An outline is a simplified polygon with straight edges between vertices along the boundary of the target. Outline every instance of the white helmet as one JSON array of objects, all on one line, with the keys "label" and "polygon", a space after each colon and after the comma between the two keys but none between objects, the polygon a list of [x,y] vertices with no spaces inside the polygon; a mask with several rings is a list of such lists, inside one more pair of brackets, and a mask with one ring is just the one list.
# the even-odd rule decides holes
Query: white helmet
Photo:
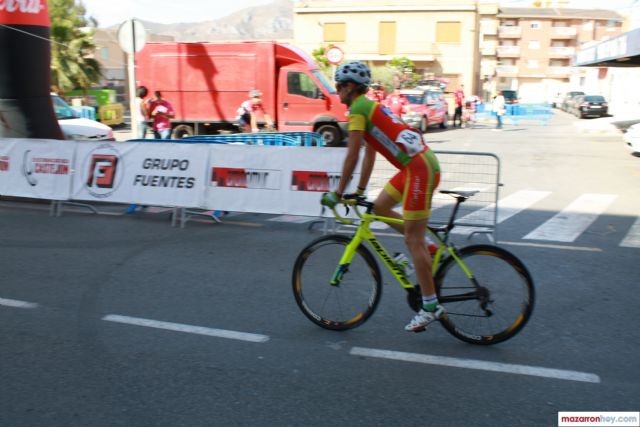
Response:
[{"label": "white helmet", "polygon": [[350,81],[365,86],[369,86],[371,79],[371,73],[367,65],[359,61],[352,61],[340,65],[336,71],[334,78],[336,82],[343,83]]},{"label": "white helmet", "polygon": [[250,99],[251,98],[258,98],[262,96],[262,92],[261,91],[257,89],[254,89],[249,92]]}]

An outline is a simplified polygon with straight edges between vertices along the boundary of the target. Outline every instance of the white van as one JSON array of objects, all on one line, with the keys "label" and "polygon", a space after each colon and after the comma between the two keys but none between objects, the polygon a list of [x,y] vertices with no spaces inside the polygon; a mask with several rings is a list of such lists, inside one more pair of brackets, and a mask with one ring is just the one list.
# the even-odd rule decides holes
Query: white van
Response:
[{"label": "white van", "polygon": [[115,141],[113,130],[108,126],[96,121],[84,118],[78,118],[73,109],[61,98],[52,92],[51,96],[56,116],[60,127],[64,135],[65,139],[69,140],[88,141],[98,141],[102,140],[109,141]]}]

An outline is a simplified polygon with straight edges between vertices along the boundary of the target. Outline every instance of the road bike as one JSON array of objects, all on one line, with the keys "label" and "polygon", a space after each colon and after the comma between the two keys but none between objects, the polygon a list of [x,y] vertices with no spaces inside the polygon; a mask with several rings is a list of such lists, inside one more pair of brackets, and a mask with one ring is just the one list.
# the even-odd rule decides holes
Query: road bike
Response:
[{"label": "road bike", "polygon": [[[377,239],[370,226],[375,221],[391,224],[402,224],[404,220],[374,215],[373,203],[360,196],[346,194],[341,204],[355,208],[359,219],[350,219],[333,210],[337,221],[358,226],[351,237],[341,234],[325,235],[309,243],[299,254],[294,264],[292,282],[296,302],[306,317],[319,326],[332,330],[346,330],[362,325],[375,311],[380,301],[382,292],[382,274],[374,253],[406,292],[407,303],[413,311],[418,311],[422,304],[419,285],[410,282],[404,263],[398,263]],[[533,279],[526,267],[515,255],[500,247],[490,244],[479,244],[458,248],[450,240],[459,206],[478,191],[457,191],[441,190],[440,193],[452,195],[456,201],[446,225],[428,226],[427,232],[437,243],[438,247],[433,256],[433,271],[438,299],[447,312],[439,321],[447,331],[460,340],[474,344],[487,345],[499,343],[513,337],[525,326],[533,312],[535,296]],[[366,212],[360,212],[357,208],[364,208]]]}]

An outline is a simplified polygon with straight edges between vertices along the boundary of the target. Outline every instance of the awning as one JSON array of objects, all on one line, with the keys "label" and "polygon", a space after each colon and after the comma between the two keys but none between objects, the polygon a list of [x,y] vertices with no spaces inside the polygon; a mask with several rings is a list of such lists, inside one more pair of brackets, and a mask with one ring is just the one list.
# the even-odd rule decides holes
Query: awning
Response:
[{"label": "awning", "polygon": [[578,52],[574,59],[574,66],[603,67],[636,67],[640,66],[640,28],[639,28],[593,45],[582,49]]}]

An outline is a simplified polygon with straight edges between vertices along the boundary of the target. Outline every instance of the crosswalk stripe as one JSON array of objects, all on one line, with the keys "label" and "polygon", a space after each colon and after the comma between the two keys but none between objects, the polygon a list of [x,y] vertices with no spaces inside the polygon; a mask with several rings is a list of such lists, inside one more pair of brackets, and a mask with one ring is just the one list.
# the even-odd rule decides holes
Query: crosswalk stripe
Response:
[{"label": "crosswalk stripe", "polygon": [[525,236],[524,239],[550,241],[571,242],[575,241],[580,234],[596,220],[617,197],[617,195],[588,193],[582,195],[560,212],[540,226]]},{"label": "crosswalk stripe", "polygon": [[629,247],[640,248],[640,216],[631,227],[629,231],[625,237],[620,244],[620,246],[625,247]]},{"label": "crosswalk stripe", "polygon": [[[508,219],[531,206],[551,194],[551,192],[547,191],[522,190],[514,193],[499,200],[498,204],[497,223],[498,224]],[[483,223],[491,223],[493,218],[492,216],[496,206],[495,203],[493,203],[461,218],[457,221],[465,223],[472,223],[476,222]],[[474,230],[474,227],[461,226],[455,228],[452,232],[458,234],[468,234]]]}]

